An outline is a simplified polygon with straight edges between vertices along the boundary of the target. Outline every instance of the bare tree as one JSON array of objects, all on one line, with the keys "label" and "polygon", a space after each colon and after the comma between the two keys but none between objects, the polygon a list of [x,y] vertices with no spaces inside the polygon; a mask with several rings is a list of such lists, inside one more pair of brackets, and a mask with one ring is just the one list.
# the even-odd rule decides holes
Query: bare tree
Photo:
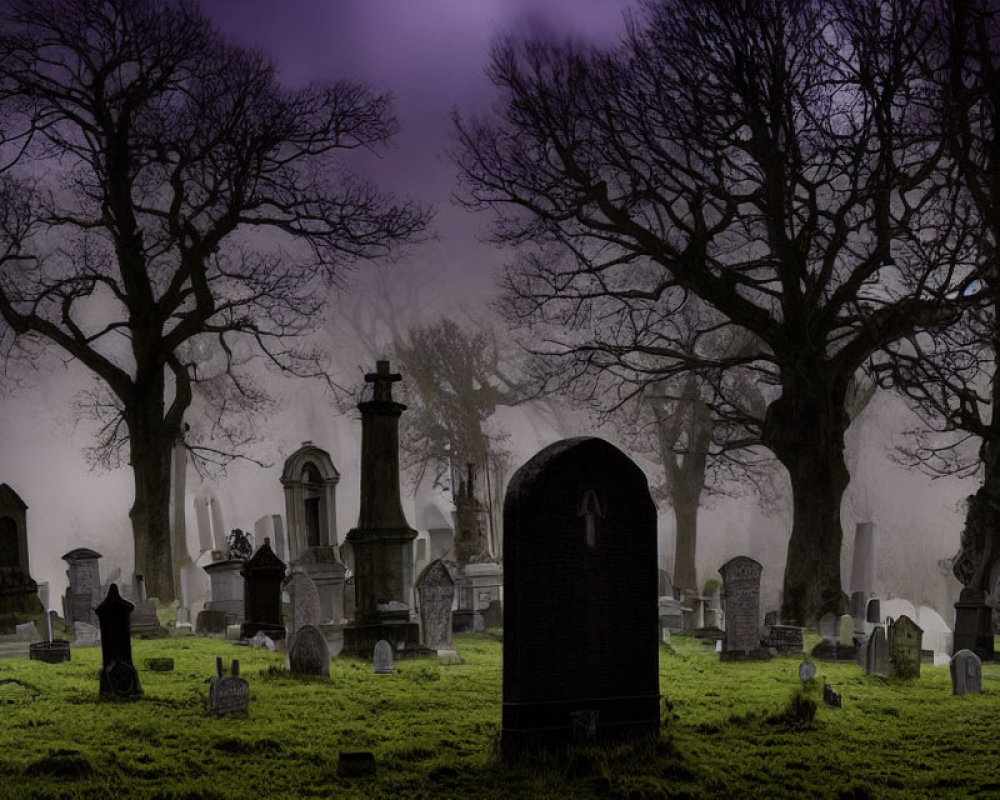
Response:
[{"label": "bare tree", "polygon": [[336,269],[356,260],[384,255],[393,243],[411,238],[427,225],[428,213],[408,203],[396,203],[347,170],[362,151],[381,147],[396,131],[388,96],[347,81],[287,90],[266,55],[229,43],[192,2],[157,0],[14,0],[4,5],[0,41],[0,112],[4,121],[3,156],[7,157],[0,190],[0,313],[7,326],[3,338],[45,343],[81,363],[97,377],[104,392],[92,398],[102,424],[98,458],[127,460],[134,474],[135,498],[131,510],[137,572],[144,573],[151,594],[173,600],[169,519],[170,457],[203,370],[198,351],[212,338],[221,367],[213,376],[217,404],[256,402],[260,396],[243,369],[254,357],[293,376],[320,374],[322,357],[307,342]]},{"label": "bare tree", "polygon": [[[923,324],[941,323],[941,308],[962,277],[950,228],[960,217],[932,135],[920,53],[932,30],[920,4],[909,0],[818,2],[710,0],[696,4],[664,0],[644,3],[618,49],[603,53],[572,44],[506,41],[495,48],[489,75],[501,93],[498,115],[490,120],[458,119],[458,165],[467,203],[496,211],[495,238],[521,253],[506,279],[510,314],[528,328],[537,348],[565,355],[572,379],[618,367],[655,381],[684,369],[751,375],[768,400],[759,438],[787,469],[793,493],[793,525],[784,572],[782,618],[803,623],[846,606],[840,576],[841,502],[849,477],[844,460],[845,402],[852,377],[874,352]],[[693,294],[733,326],[748,331],[757,347],[736,357],[684,352],[672,318]]]},{"label": "bare tree", "polygon": [[938,37],[927,50],[942,68],[928,71],[940,100],[940,127],[970,217],[968,261],[977,264],[976,281],[966,291],[967,306],[956,323],[947,329],[912,335],[890,348],[890,359],[874,367],[883,384],[896,387],[925,422],[926,429],[912,432],[912,440],[901,448],[904,461],[918,465],[933,475],[981,476],[982,486],[969,498],[960,549],[953,562],[954,575],[979,599],[989,590],[990,570],[1000,558],[1000,385],[995,364],[1000,351],[1000,107],[1000,3],[988,0],[937,3]]}]

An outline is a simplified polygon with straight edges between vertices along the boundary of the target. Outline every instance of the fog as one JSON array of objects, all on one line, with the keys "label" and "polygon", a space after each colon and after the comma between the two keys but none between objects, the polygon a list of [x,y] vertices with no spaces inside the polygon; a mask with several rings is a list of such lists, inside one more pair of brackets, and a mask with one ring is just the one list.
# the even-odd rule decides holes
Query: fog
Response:
[{"label": "fog", "polygon": [[[578,36],[604,44],[622,29],[622,3],[605,0],[507,0],[411,2],[388,0],[360,3],[318,3],[313,0],[210,0],[204,7],[233,38],[270,51],[289,84],[349,76],[393,92],[402,129],[391,151],[367,166],[381,186],[438,207],[435,240],[410,248],[391,268],[435,299],[425,310],[428,315],[481,309],[493,293],[497,271],[506,257],[482,241],[487,221],[450,203],[454,174],[443,155],[450,143],[452,107],[474,114],[488,110],[492,91],[483,73],[492,36],[501,30]],[[51,359],[17,391],[0,397],[0,482],[9,483],[28,505],[29,558],[33,578],[50,583],[53,609],[67,584],[62,554],[78,546],[102,552],[102,578],[118,567],[127,575],[132,570],[132,540],[127,512],[133,496],[128,468],[108,473],[90,472],[81,452],[90,442],[91,428],[74,420],[73,395],[88,382],[82,369]],[[894,465],[886,452],[915,421],[898,398],[879,394],[851,427],[848,445],[853,478],[843,505],[844,541],[842,568],[845,590],[849,582],[854,525],[871,520],[880,531],[876,593],[934,606],[949,621],[959,585],[938,563],[956,553],[963,519],[962,499],[976,489],[976,480],[937,479]],[[339,412],[324,386],[272,379],[282,403],[280,412],[267,421],[253,456],[271,466],[234,463],[224,477],[203,479],[189,471],[185,510],[190,552],[197,557],[198,536],[192,501],[197,495],[214,494],[222,507],[226,528],[251,528],[262,515],[285,512],[279,479],[283,460],[307,440],[329,451],[342,477],[337,492],[339,541],[357,520],[360,425],[356,414]],[[751,497],[714,499],[699,515],[698,580],[718,578],[717,567],[733,555],[750,555],[763,563],[763,607],[776,608],[791,521],[787,501],[775,515],[763,514]],[[567,414],[559,425],[529,409],[504,409],[499,424],[510,433],[514,467],[557,438],[595,432],[584,415]],[[358,344],[329,336],[340,381],[360,387],[363,370],[373,366]],[[673,558],[673,518],[665,507],[660,516],[661,567],[669,567]],[[404,486],[404,506],[412,526],[422,525],[413,493]],[[364,289],[355,284],[353,302],[365,300]],[[449,499],[439,492],[435,501],[447,510]],[[655,467],[642,463],[652,478]]]}]

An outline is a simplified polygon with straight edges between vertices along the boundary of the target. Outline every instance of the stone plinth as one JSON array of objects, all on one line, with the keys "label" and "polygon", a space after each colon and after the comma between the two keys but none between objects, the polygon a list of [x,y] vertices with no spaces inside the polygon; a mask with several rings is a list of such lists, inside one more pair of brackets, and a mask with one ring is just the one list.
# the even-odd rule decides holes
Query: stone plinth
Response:
[{"label": "stone plinth", "polygon": [[994,636],[992,628],[992,609],[985,604],[981,592],[963,589],[959,602],[955,603],[955,623],[953,637],[953,647],[955,652],[965,649],[973,652],[983,661],[992,661],[994,657]]},{"label": "stone plinth", "polygon": [[244,564],[242,560],[229,560],[215,561],[202,567],[209,576],[211,584],[211,599],[205,606],[205,610],[222,612],[233,616],[238,620],[242,620],[244,615],[244,582],[240,572]]}]

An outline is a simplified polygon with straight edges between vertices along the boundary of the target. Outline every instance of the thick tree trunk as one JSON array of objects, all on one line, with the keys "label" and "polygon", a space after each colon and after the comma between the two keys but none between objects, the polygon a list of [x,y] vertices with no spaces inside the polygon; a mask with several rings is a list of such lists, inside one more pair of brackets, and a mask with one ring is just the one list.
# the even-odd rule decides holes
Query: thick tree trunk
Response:
[{"label": "thick tree trunk", "polygon": [[975,592],[994,592],[995,587],[989,585],[994,563],[1000,558],[1000,433],[997,442],[984,441],[981,449],[984,468],[983,484],[976,493],[969,498],[965,522],[961,537],[960,549],[953,562],[953,572],[965,589]]},{"label": "thick tree trunk", "polygon": [[675,590],[679,589],[684,597],[698,594],[696,567],[697,518],[699,504],[699,496],[690,499],[680,497],[681,492],[674,491],[672,501],[676,530],[673,583]]},{"label": "thick tree trunk", "polygon": [[834,388],[806,393],[800,385],[795,392],[787,391],[768,408],[764,429],[764,440],[788,471],[793,495],[793,523],[784,573],[781,619],[786,624],[810,625],[826,612],[845,613],[848,600],[842,589],[840,562],[843,533],[840,515],[841,502],[849,481],[844,455],[844,436],[848,422],[842,399]]},{"label": "thick tree trunk", "polygon": [[172,564],[170,513],[171,457],[175,436],[163,428],[161,404],[152,403],[129,417],[131,464],[134,476],[135,498],[130,511],[135,550],[135,573],[144,575],[147,595],[166,603],[175,600],[174,574]]}]

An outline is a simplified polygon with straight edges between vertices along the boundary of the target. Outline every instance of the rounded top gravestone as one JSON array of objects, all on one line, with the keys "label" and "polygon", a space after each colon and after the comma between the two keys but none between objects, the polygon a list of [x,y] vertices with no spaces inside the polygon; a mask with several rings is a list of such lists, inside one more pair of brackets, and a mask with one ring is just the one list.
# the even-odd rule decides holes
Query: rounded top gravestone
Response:
[{"label": "rounded top gravestone", "polygon": [[554,443],[523,465],[512,478],[504,502],[504,562],[505,580],[503,664],[503,725],[501,744],[506,758],[537,749],[559,749],[574,742],[655,738],[659,723],[657,569],[657,517],[644,472],[619,449],[599,438],[577,438]]}]

